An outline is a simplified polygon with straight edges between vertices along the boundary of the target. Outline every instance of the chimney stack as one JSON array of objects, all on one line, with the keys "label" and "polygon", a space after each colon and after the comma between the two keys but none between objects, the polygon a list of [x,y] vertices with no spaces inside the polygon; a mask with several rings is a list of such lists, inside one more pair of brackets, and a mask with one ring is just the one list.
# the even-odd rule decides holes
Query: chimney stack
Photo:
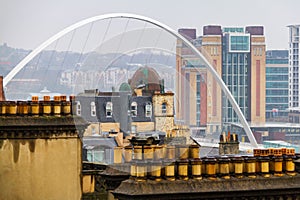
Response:
[{"label": "chimney stack", "polygon": [[3,76],[0,76],[0,101],[5,101],[5,97],[3,85]]}]

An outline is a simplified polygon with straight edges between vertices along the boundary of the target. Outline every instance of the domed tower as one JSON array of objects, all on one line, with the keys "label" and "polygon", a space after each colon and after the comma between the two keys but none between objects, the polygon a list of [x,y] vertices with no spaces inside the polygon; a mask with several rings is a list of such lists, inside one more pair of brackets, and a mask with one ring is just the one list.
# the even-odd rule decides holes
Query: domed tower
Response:
[{"label": "domed tower", "polygon": [[130,85],[127,83],[122,83],[119,88],[119,91],[122,92],[131,92],[132,91]]},{"label": "domed tower", "polygon": [[158,73],[152,68],[146,66],[138,69],[134,74],[131,79],[128,80],[128,82],[132,90],[133,90],[137,88],[143,89],[142,90],[143,95],[153,95],[155,91],[159,91],[160,93],[164,93],[164,83],[163,79],[161,79]]}]

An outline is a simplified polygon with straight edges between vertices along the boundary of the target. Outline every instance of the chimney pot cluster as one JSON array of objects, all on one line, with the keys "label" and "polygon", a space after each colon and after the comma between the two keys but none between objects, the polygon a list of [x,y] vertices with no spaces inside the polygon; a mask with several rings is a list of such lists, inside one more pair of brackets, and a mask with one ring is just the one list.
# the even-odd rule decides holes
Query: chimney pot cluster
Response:
[{"label": "chimney pot cluster", "polygon": [[69,97],[70,101],[68,101],[67,102],[65,94],[61,96],[56,96],[55,95],[54,100],[50,100],[50,96],[45,96],[44,95],[43,100],[39,100],[39,96],[32,96],[32,97],[31,101],[0,101],[0,116],[59,116],[64,115],[62,116],[72,115],[72,103],[75,99],[74,95]]},{"label": "chimney pot cluster", "polygon": [[[131,179],[137,181],[143,181],[150,179],[157,181],[164,179],[169,181],[194,179],[195,180],[210,179],[208,180],[227,179],[234,177],[239,179],[244,177],[253,178],[260,176],[266,178],[272,176],[283,176],[283,174],[294,176],[297,174],[295,167],[295,149],[290,148],[272,149],[254,149],[253,155],[235,155],[213,156],[199,158],[200,147],[196,145],[178,145],[174,146],[166,145],[151,145],[146,148],[147,150],[143,152],[142,146],[136,146],[116,147],[115,151],[113,151],[119,155],[113,155],[118,158],[114,165],[123,165],[124,163],[130,166],[130,170]],[[144,153],[150,154],[146,156],[141,156]],[[122,157],[126,158],[123,162]],[[284,154],[281,152],[287,152]]]}]

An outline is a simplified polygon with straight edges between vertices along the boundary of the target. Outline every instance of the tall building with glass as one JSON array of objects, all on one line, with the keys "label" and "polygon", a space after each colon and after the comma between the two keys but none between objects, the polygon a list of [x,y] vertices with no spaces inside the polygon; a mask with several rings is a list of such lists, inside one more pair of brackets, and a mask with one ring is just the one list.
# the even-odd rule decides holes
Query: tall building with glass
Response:
[{"label": "tall building with glass", "polygon": [[[265,122],[265,65],[266,61],[265,52],[265,43],[264,28],[261,26],[235,27],[224,27],[213,25],[203,26],[203,35],[199,37],[194,36],[191,40],[196,46],[211,63],[217,72],[222,78],[238,104],[247,121],[256,124]],[[188,104],[178,101],[177,108],[182,109],[177,112],[179,117],[185,112],[187,108],[195,107],[195,112],[188,112],[189,119],[195,118],[195,122],[200,121],[200,125],[206,126],[206,132],[219,132],[225,123],[238,122],[238,117],[234,111],[230,102],[222,92],[209,72],[199,70],[194,73],[200,73],[197,78],[189,79],[188,84],[203,89],[199,92],[196,88],[196,94],[190,96],[196,97]],[[186,77],[183,75],[189,73],[190,78],[192,74],[192,70],[187,71],[183,61],[192,58],[184,53],[189,52],[179,45],[177,47],[177,68],[178,74],[182,77]],[[177,95],[184,94],[184,84],[177,88]],[[178,32],[185,36],[190,34],[190,30],[180,29]],[[203,85],[200,76],[205,80],[205,90]],[[188,96],[182,95],[183,99]],[[192,125],[196,126],[199,124],[195,123]]]},{"label": "tall building with glass", "polygon": [[[244,28],[223,28],[223,39],[222,46],[223,44],[222,59],[222,78],[225,83],[228,87],[238,104],[241,110],[247,117],[249,113],[249,95],[248,88],[249,90],[248,81],[248,75],[250,71],[249,67],[250,65],[250,33],[245,33]],[[223,118],[223,122],[237,122],[238,118],[236,114],[233,110],[232,106],[228,100],[223,96],[222,106]]]},{"label": "tall building with glass", "polygon": [[300,94],[299,89],[300,71],[299,60],[300,52],[299,54],[300,36],[300,25],[290,25],[288,26],[289,30],[289,107],[291,108],[300,107]]},{"label": "tall building with glass", "polygon": [[288,112],[289,102],[288,98],[289,88],[289,56],[288,58],[289,53],[288,50],[270,50],[266,52],[266,121],[288,121]]},{"label": "tall building with glass", "polygon": [[[264,109],[265,102],[263,99],[265,96],[264,90],[265,86],[264,80],[265,68],[265,45],[264,30],[262,26],[256,26],[252,27],[237,27],[223,28],[222,55],[222,78],[234,97],[247,120],[252,123],[260,123],[265,121],[265,116]],[[232,106],[223,94],[222,109],[223,122],[238,122],[237,114],[233,111]]]}]

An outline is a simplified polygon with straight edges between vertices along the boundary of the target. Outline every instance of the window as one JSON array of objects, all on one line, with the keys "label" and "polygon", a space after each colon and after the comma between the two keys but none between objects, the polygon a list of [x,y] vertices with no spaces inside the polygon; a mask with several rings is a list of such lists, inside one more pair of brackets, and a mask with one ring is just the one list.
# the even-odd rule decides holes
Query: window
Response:
[{"label": "window", "polygon": [[229,51],[236,52],[249,52],[250,48],[250,36],[248,35],[231,35],[230,38],[230,47]]},{"label": "window", "polygon": [[166,114],[167,110],[167,105],[164,101],[164,103],[162,103],[162,114]]},{"label": "window", "polygon": [[218,51],[217,47],[214,47],[214,55],[218,55],[218,52],[217,49]]},{"label": "window", "polygon": [[145,116],[147,117],[151,117],[152,115],[152,107],[151,103],[147,103],[145,107]]},{"label": "window", "polygon": [[132,102],[131,105],[131,113],[132,117],[136,117],[137,115],[137,103],[136,102]]},{"label": "window", "polygon": [[216,56],[218,55],[218,48],[216,47],[211,47],[211,55]]},{"label": "window", "polygon": [[259,48],[259,56],[262,56],[262,48]]},{"label": "window", "polygon": [[91,130],[92,135],[95,135],[96,134],[96,130],[94,126],[93,127],[92,125]]},{"label": "window", "polygon": [[90,146],[88,150],[87,148],[87,160],[91,162],[103,162],[107,161],[105,159],[105,150],[104,148],[100,148],[92,149]]},{"label": "window", "polygon": [[96,109],[95,102],[91,102],[91,116],[96,116]]},{"label": "window", "polygon": [[136,134],[137,132],[137,126],[136,125],[132,125],[131,128],[131,132],[132,134]]},{"label": "window", "polygon": [[79,116],[81,116],[81,105],[79,101],[77,101],[76,106],[76,114]]},{"label": "window", "polygon": [[106,117],[112,117],[113,110],[113,106],[112,102],[107,102],[106,105]]}]

